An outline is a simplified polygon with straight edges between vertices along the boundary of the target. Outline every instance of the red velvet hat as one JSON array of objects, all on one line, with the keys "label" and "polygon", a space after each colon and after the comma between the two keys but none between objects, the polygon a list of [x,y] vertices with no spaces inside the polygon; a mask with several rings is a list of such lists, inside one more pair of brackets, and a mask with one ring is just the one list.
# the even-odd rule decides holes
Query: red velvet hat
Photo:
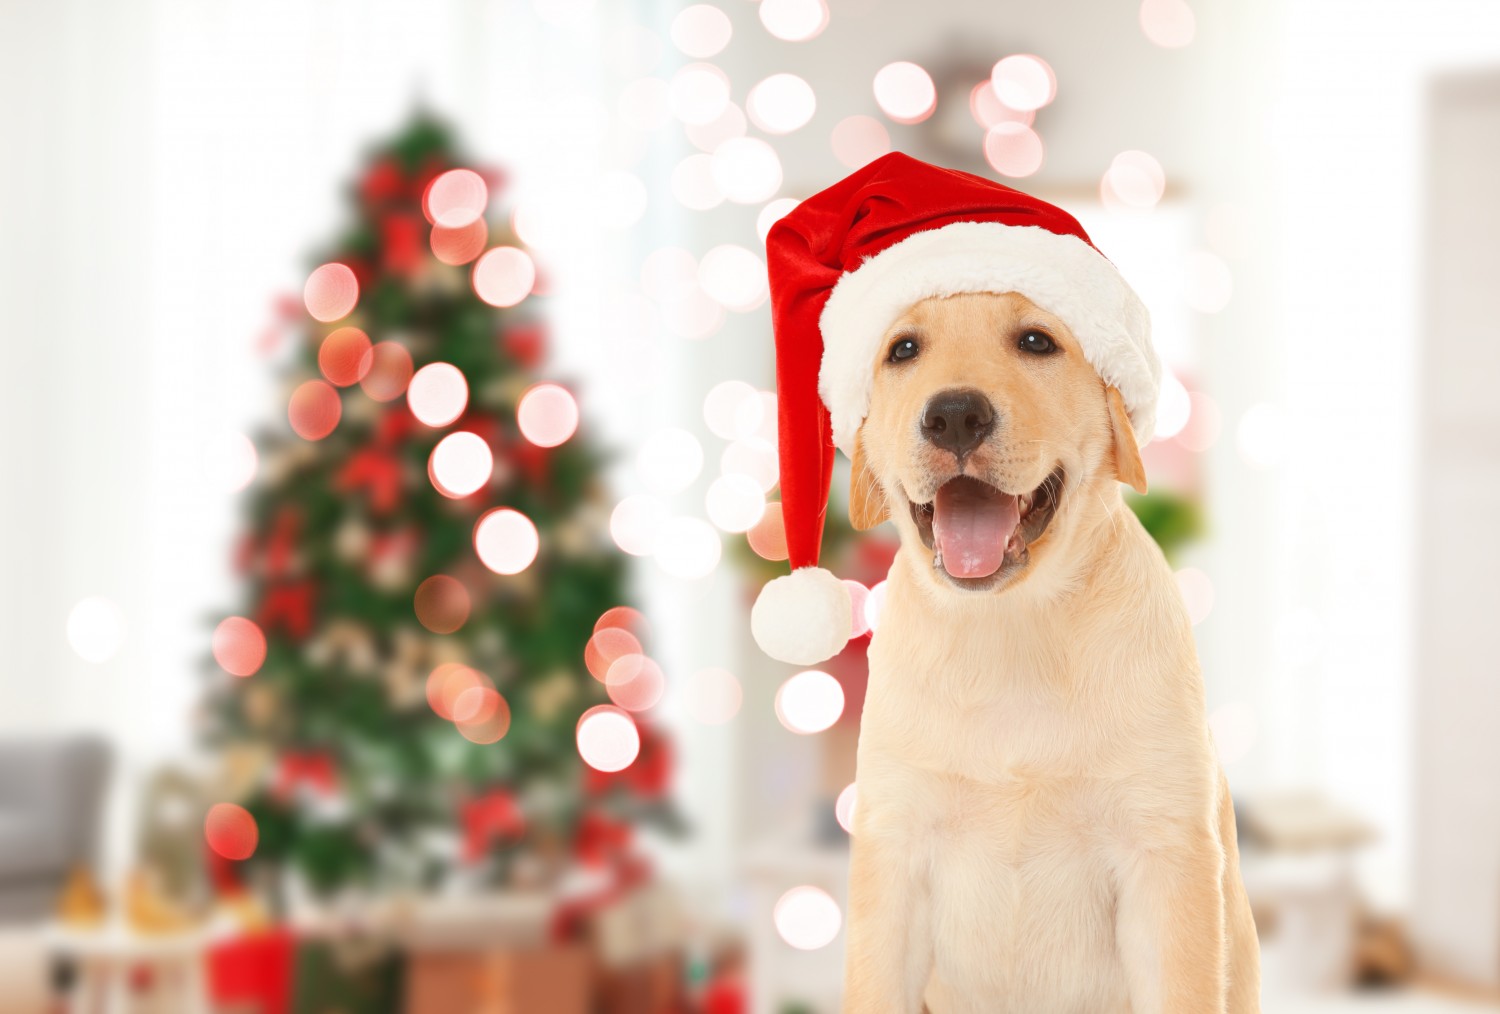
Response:
[{"label": "red velvet hat", "polygon": [[796,664],[813,664],[841,651],[851,631],[850,599],[842,581],[817,566],[835,448],[852,455],[854,439],[867,411],[876,353],[890,326],[912,304],[924,298],[967,292],[1018,292],[1065,321],[1102,379],[1119,390],[1140,443],[1145,444],[1153,430],[1161,368],[1151,344],[1149,316],[1144,304],[1071,215],[1053,205],[980,176],[929,164],[893,151],[801,203],[772,227],[767,238],[779,408],[780,482],[791,575],[768,582],[752,610],[752,633],[767,655]]}]

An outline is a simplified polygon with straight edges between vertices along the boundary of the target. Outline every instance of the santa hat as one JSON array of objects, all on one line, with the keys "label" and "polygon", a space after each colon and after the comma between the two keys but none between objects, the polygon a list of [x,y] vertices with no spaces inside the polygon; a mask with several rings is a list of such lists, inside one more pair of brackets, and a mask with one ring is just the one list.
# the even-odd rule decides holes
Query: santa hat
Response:
[{"label": "santa hat", "polygon": [[899,315],[922,298],[968,292],[1019,292],[1066,323],[1103,381],[1119,389],[1139,444],[1150,440],[1161,370],[1150,340],[1149,312],[1115,267],[1097,250],[1075,218],[1055,206],[980,176],[932,165],[894,151],[799,204],[772,227],[766,241],[776,351],[781,495],[791,574],[766,584],[751,613],[752,632],[764,652],[788,663],[810,665],[840,652],[851,632],[851,599],[842,581],[817,566],[835,447],[852,456],[856,434],[866,414],[878,347]]}]

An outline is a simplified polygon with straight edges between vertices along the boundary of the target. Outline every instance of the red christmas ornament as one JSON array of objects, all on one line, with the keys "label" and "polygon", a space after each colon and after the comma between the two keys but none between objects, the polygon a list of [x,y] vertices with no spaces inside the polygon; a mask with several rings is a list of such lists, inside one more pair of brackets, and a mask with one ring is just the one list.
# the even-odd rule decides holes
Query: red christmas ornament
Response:
[{"label": "red christmas ornament", "polygon": [[407,276],[413,274],[421,265],[426,255],[424,239],[425,226],[418,216],[408,213],[390,213],[381,220],[382,252],[382,268],[386,273]]},{"label": "red christmas ornament", "polygon": [[545,326],[539,321],[527,321],[507,328],[500,334],[501,350],[519,366],[528,369],[536,369],[544,362],[547,350],[547,335]]},{"label": "red christmas ornament", "polygon": [[525,825],[524,816],[514,795],[507,790],[497,789],[462,804],[460,818],[464,839],[462,853],[464,862],[472,864],[483,858],[495,841],[519,838],[524,831]]},{"label": "red christmas ornament", "polygon": [[362,449],[354,453],[335,477],[335,490],[345,493],[363,491],[368,493],[370,508],[377,514],[388,514],[400,505],[403,475],[400,460],[392,453],[381,445]]},{"label": "red christmas ornament", "polygon": [[312,630],[314,589],[310,580],[279,583],[270,587],[263,598],[255,618],[257,623],[266,634],[276,629],[284,630],[291,638],[298,640],[306,638]]},{"label": "red christmas ornament", "polygon": [[336,790],[337,782],[333,760],[326,751],[307,751],[284,753],[279,761],[272,792],[274,798],[285,805],[301,785],[309,785],[321,795],[330,795]]},{"label": "red christmas ornament", "polygon": [[360,196],[368,204],[381,204],[397,199],[402,193],[406,183],[400,168],[392,158],[383,158],[374,165],[360,183]]}]

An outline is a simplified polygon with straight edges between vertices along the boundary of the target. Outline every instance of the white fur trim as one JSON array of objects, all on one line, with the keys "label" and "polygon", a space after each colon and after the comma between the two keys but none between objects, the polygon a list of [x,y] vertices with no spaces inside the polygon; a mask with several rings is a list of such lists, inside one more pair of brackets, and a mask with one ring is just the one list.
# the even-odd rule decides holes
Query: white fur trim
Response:
[{"label": "white fur trim", "polygon": [[784,662],[799,665],[811,665],[836,655],[844,648],[852,633],[852,606],[848,587],[828,570],[814,567],[804,567],[769,582],[762,589],[752,609],[751,629],[756,642],[767,655]]},{"label": "white fur trim", "polygon": [[1013,226],[990,222],[957,222],[910,236],[868,259],[837,282],[819,319],[825,347],[819,377],[819,393],[831,414],[835,445],[852,456],[854,437],[867,412],[874,365],[886,333],[902,312],[922,298],[969,292],[1019,292],[1066,323],[1102,379],[1120,390],[1138,442],[1144,446],[1153,433],[1161,367],[1151,343],[1149,311],[1108,259],[1077,237],[1054,233],[1040,226]]}]

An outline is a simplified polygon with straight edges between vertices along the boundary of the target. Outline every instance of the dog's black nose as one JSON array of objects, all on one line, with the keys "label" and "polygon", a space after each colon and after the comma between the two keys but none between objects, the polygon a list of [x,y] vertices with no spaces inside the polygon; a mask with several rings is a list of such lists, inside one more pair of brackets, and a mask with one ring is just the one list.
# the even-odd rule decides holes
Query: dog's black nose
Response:
[{"label": "dog's black nose", "polygon": [[995,416],[992,405],[982,393],[969,389],[953,389],[940,392],[929,400],[922,413],[921,426],[923,434],[929,442],[962,458],[994,430]]}]

